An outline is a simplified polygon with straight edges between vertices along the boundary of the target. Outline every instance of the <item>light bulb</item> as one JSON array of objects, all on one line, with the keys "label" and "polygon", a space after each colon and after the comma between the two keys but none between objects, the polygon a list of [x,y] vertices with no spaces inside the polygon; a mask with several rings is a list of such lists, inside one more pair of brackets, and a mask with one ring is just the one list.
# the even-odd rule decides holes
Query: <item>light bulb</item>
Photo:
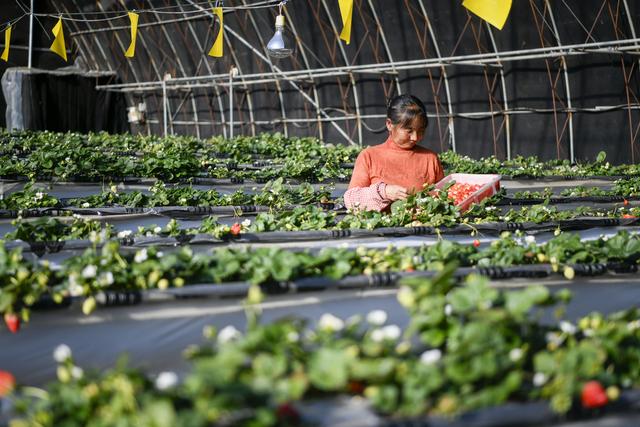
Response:
[{"label": "light bulb", "polygon": [[267,49],[268,55],[274,58],[284,58],[292,55],[293,51],[291,41],[286,39],[288,38],[285,31],[285,17],[279,14],[276,18],[274,35],[267,44]]}]

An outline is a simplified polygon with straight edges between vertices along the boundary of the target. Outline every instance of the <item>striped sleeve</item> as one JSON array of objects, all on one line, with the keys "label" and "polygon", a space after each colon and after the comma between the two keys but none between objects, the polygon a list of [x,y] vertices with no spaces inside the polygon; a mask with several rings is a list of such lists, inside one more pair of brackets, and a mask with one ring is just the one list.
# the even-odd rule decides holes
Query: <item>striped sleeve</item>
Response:
[{"label": "striped sleeve", "polygon": [[347,190],[344,195],[345,206],[352,211],[357,209],[371,211],[381,211],[387,207],[388,207],[391,201],[387,200],[385,192],[386,184],[382,182],[366,187],[354,187]]}]

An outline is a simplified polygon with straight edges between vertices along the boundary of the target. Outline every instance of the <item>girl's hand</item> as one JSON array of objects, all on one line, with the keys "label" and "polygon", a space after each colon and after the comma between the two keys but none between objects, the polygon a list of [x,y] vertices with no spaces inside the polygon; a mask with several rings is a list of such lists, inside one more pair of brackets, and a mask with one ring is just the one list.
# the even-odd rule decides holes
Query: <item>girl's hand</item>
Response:
[{"label": "girl's hand", "polygon": [[385,195],[387,200],[395,201],[398,200],[405,200],[408,196],[408,190],[402,186],[394,185],[387,184],[385,188]]}]

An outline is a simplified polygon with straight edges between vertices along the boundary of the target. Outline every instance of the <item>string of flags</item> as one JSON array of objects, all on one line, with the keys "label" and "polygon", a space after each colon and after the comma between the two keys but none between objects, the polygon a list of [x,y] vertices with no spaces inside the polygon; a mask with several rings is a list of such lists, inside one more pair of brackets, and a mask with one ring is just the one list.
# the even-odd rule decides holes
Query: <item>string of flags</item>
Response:
[{"label": "string of flags", "polygon": [[[512,4],[512,0],[464,0],[462,5],[470,11],[497,28],[502,29],[508,17]],[[338,37],[346,43],[350,45],[354,0],[338,0],[338,4],[343,27]],[[219,7],[216,1],[216,6],[211,9],[216,20],[218,31],[214,38],[214,42],[208,53],[209,56],[218,58],[223,56],[223,36],[224,32],[223,15],[223,7]],[[49,49],[67,62],[67,58],[62,15],[51,30],[55,38]],[[131,38],[129,46],[124,55],[128,58],[134,58],[137,37],[139,14],[134,11],[127,14],[130,21],[130,30]],[[5,29],[5,38],[4,49],[0,58],[8,63],[13,25],[9,23]]]}]

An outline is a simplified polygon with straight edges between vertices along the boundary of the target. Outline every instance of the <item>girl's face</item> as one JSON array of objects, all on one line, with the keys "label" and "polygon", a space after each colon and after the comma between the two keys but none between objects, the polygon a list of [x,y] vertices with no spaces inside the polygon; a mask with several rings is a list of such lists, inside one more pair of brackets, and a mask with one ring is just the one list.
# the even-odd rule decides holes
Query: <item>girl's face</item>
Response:
[{"label": "girl's face", "polygon": [[417,118],[407,125],[403,126],[400,124],[393,124],[390,119],[386,118],[386,126],[389,131],[391,140],[400,148],[405,149],[411,149],[422,140],[426,127],[423,122],[423,121]]}]

